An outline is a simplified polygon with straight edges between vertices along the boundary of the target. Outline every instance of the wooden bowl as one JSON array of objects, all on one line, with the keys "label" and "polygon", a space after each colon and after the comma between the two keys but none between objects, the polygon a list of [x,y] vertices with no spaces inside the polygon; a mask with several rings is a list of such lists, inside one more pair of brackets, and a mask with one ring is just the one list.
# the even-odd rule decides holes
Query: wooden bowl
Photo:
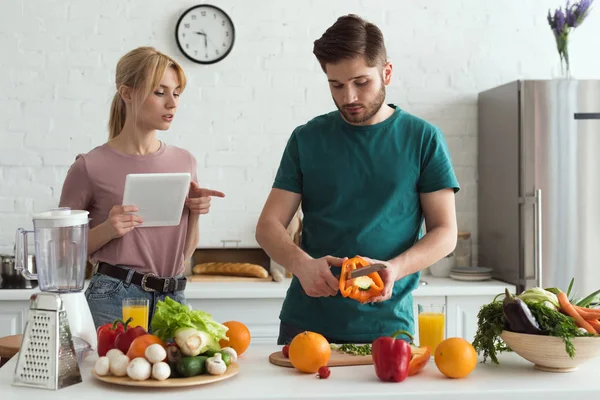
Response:
[{"label": "wooden bowl", "polygon": [[552,336],[525,334],[517,333],[504,330],[500,335],[504,342],[518,355],[534,364],[536,369],[552,372],[570,372],[576,370],[578,366],[600,355],[600,336],[596,337],[582,337],[572,338],[571,341],[575,348],[575,355],[572,359],[566,351],[564,342],[562,338]]}]

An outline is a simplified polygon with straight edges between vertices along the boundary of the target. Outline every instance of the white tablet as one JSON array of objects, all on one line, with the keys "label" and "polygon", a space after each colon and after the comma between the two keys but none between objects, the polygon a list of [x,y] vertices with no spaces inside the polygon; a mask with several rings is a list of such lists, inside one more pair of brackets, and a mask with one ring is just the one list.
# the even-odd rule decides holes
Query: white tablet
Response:
[{"label": "white tablet", "polygon": [[138,207],[138,212],[132,214],[141,216],[144,221],[138,228],[144,227],[173,226],[179,225],[181,218],[186,197],[189,191],[191,177],[191,173],[150,173],[146,174],[128,174],[126,178],[123,200],[123,205],[132,205]]}]

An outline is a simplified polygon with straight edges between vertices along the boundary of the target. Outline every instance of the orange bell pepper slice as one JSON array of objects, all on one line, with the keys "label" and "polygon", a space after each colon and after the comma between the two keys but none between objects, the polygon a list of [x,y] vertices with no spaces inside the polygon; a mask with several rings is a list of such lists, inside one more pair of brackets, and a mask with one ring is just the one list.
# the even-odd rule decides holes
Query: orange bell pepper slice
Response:
[{"label": "orange bell pepper slice", "polygon": [[368,289],[362,289],[354,283],[356,279],[347,279],[348,273],[356,269],[370,265],[367,261],[360,257],[356,256],[348,259],[342,264],[340,277],[339,280],[339,289],[343,297],[351,298],[364,304],[370,299],[378,296],[382,293],[384,286],[383,280],[382,279],[378,272],[373,272],[367,276],[372,279],[373,283]]},{"label": "orange bell pepper slice", "polygon": [[430,359],[431,355],[431,349],[429,346],[425,346],[421,347],[411,346],[411,359],[409,365],[409,369],[408,376],[412,376],[417,374],[423,370],[427,365]]}]

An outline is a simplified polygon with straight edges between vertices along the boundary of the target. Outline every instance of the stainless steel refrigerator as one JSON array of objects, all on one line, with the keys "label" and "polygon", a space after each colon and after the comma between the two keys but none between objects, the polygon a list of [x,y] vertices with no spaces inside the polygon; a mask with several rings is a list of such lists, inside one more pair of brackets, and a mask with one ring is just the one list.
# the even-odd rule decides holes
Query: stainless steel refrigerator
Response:
[{"label": "stainless steel refrigerator", "polygon": [[479,265],[493,267],[493,278],[517,285],[519,291],[536,286],[567,288],[571,278],[575,278],[574,290],[582,297],[600,288],[600,80],[523,80],[509,83],[480,93],[478,97],[478,223]]}]

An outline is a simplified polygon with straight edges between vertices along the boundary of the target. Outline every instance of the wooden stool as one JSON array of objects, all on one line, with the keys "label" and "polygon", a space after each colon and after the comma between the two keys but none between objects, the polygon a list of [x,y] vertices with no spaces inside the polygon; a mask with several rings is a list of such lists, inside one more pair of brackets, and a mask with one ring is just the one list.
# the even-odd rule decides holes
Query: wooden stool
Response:
[{"label": "wooden stool", "polygon": [[22,340],[22,334],[17,334],[19,335],[14,335],[0,338],[0,367],[13,357],[20,349],[21,344]]}]

